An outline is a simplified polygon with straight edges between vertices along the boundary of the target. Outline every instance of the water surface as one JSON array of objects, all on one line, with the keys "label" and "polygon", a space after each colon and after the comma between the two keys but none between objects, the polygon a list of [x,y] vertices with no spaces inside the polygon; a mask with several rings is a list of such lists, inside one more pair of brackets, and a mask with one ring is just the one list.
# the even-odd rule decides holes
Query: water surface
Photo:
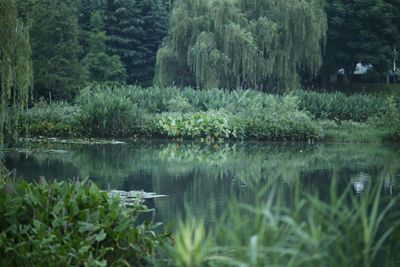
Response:
[{"label": "water surface", "polygon": [[28,144],[13,152],[5,152],[6,166],[10,169],[16,168],[18,176],[31,181],[38,181],[41,175],[49,179],[66,180],[75,176],[88,177],[103,189],[140,190],[168,195],[166,198],[150,201],[148,205],[156,208],[157,219],[165,222],[176,219],[178,214],[182,213],[185,208],[195,215],[206,217],[212,211],[225,209],[228,203],[234,198],[244,202],[250,201],[255,198],[254,187],[261,187],[268,182],[278,184],[285,200],[289,203],[293,198],[295,181],[299,181],[303,192],[318,193],[321,198],[328,198],[330,182],[337,178],[339,190],[344,190],[350,186],[355,194],[360,194],[370,185],[382,180],[384,194],[397,194],[400,189],[400,155],[398,147],[373,144],[294,144],[253,142],[214,144],[207,144],[192,142],[137,141],[124,145],[104,145]]}]

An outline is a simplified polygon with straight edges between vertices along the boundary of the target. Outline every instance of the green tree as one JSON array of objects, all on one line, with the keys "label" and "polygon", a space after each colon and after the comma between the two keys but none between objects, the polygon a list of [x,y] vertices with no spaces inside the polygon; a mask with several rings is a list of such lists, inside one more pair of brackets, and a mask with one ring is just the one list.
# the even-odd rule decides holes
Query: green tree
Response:
[{"label": "green tree", "polygon": [[81,48],[79,44],[78,37],[80,31],[77,18],[78,18],[77,0],[38,0],[32,9],[31,22],[31,42],[33,54],[33,60],[35,84],[35,91],[40,95],[48,96],[49,92],[55,98],[70,98],[74,96],[84,80],[86,74],[83,67],[79,64],[78,57]]},{"label": "green tree", "polygon": [[138,61],[134,68],[134,70],[141,85],[148,86],[152,84],[155,72],[156,56],[157,52],[162,40],[166,36],[168,29],[168,19],[169,15],[168,8],[168,3],[164,0],[138,0],[138,6],[140,9],[140,15],[143,20],[143,29],[144,31],[142,36],[140,36],[140,41],[145,48],[142,60]]},{"label": "green tree", "polygon": [[30,18],[31,12],[34,6],[38,0],[16,0],[17,11],[17,15],[19,19],[23,21],[25,24],[29,24],[29,20]]},{"label": "green tree", "polygon": [[32,73],[31,52],[28,29],[25,26],[18,18],[16,5],[14,0],[2,0],[0,3],[0,146],[3,142],[4,137],[16,139],[18,132],[18,119],[20,111],[27,107],[29,98],[29,93],[32,86]]},{"label": "green tree", "polygon": [[89,73],[89,77],[90,81],[102,82],[109,81],[113,81],[126,82],[126,71],[118,55],[111,56],[106,53],[106,49],[105,42],[108,38],[103,30],[103,24],[100,12],[96,10],[96,12],[92,14],[91,21],[92,29],[89,33],[89,43],[90,45],[89,52],[86,56],[82,61],[82,64],[85,66]]},{"label": "green tree", "polygon": [[105,6],[106,0],[79,0],[79,13],[78,22],[80,27],[80,31],[79,42],[82,48],[81,53],[81,58],[85,57],[89,53],[90,47],[90,43],[89,41],[92,30],[92,25],[91,21],[93,13],[100,12],[102,19],[104,16]]},{"label": "green tree", "polygon": [[333,73],[339,69],[344,68],[347,82],[351,82],[353,73],[357,63],[362,63],[366,65],[372,64],[375,71],[379,73],[382,81],[384,81],[384,77],[390,68],[390,63],[392,62],[394,49],[400,47],[400,2],[396,0],[359,0],[355,1],[339,0],[328,0],[326,6],[326,10],[328,18],[328,23],[327,44],[322,71],[322,76],[326,76]]},{"label": "green tree", "polygon": [[135,0],[107,0],[105,14],[105,27],[107,35],[109,38],[106,43],[110,54],[114,54],[119,55],[127,70],[128,76],[127,83],[133,83],[137,82],[137,77],[134,71],[134,67],[143,56],[144,53],[142,43],[138,40],[138,36],[143,34],[143,27],[142,29],[143,21],[139,15],[140,11]]},{"label": "green tree", "polygon": [[149,85],[154,74],[155,57],[158,46],[166,31],[167,20],[168,14],[164,0],[107,0],[105,12],[105,26],[106,32],[109,37],[106,43],[110,54],[115,54],[119,55],[127,70],[128,74],[128,83],[138,83],[144,85]]},{"label": "green tree", "polygon": [[306,72],[313,75],[319,70],[321,62],[321,52],[325,38],[326,30],[326,19],[322,0],[220,0],[176,0],[173,5],[169,33],[157,55],[155,83],[162,86],[173,84],[184,85],[194,85],[199,88],[218,87],[233,88],[240,87],[245,88],[252,87],[266,90],[275,87],[282,89],[296,88],[299,82],[299,72]]}]

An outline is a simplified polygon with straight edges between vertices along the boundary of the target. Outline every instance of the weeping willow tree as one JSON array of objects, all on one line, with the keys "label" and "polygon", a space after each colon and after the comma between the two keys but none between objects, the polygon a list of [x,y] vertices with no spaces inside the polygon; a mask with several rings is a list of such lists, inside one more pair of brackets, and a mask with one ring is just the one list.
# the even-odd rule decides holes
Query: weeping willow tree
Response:
[{"label": "weeping willow tree", "polygon": [[15,139],[17,135],[18,122],[18,118],[21,110],[27,107],[29,96],[29,92],[32,85],[32,76],[31,51],[29,41],[29,35],[28,30],[17,17],[16,5],[14,0],[1,0],[0,3],[0,146],[2,145],[5,137]]},{"label": "weeping willow tree", "polygon": [[170,30],[157,54],[156,72],[154,81],[157,85],[164,86],[173,84],[182,85],[193,85],[199,88],[219,87],[228,88],[256,88],[265,90],[274,87],[281,89],[295,88],[299,83],[299,73],[307,73],[313,76],[317,73],[321,64],[321,56],[325,41],[327,27],[326,16],[324,10],[324,0],[176,0],[174,4],[170,20]]}]

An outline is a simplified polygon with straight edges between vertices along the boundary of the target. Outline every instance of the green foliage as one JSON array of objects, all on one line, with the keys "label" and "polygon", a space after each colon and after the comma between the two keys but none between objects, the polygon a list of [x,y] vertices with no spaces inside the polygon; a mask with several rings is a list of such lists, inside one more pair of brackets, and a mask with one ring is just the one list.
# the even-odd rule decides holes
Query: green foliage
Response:
[{"label": "green foliage", "polygon": [[52,137],[56,136],[61,137],[78,137],[83,135],[84,133],[83,129],[78,120],[79,119],[80,109],[67,103],[63,102],[48,104],[45,102],[39,102],[33,107],[21,115],[21,125],[19,129],[20,133],[23,134],[27,132],[33,136],[41,136]]},{"label": "green foliage", "polygon": [[80,58],[81,58],[88,54],[90,49],[90,36],[92,32],[93,27],[92,22],[92,17],[95,12],[101,14],[101,19],[104,19],[105,5],[105,0],[80,0],[78,8],[79,12],[78,22],[80,27],[80,31],[79,42],[82,47]]},{"label": "green foliage", "polygon": [[83,59],[82,63],[88,71],[90,80],[94,82],[103,82],[110,81],[125,82],[127,76],[126,71],[123,65],[120,60],[119,56],[115,55],[114,56],[110,56],[103,52],[101,52],[96,54],[90,53]]},{"label": "green foliage", "polygon": [[271,113],[266,113],[254,114],[254,116],[248,116],[242,119],[245,123],[245,136],[252,138],[264,140],[279,140],[283,141],[308,140],[318,139],[321,133],[321,129],[306,113],[298,111],[291,111],[289,112],[279,113],[275,112]]},{"label": "green foliage", "polygon": [[169,100],[166,107],[168,111],[173,112],[187,113],[190,112],[194,111],[195,109],[184,96],[178,96]]},{"label": "green foliage", "polygon": [[386,116],[379,121],[379,120],[374,124],[381,125],[388,125],[390,126],[389,131],[386,136],[386,140],[387,139],[391,141],[399,142],[400,140],[400,108],[396,102],[395,103],[394,97],[388,97],[387,100],[388,104],[387,105],[387,109]]},{"label": "green foliage", "polygon": [[386,139],[390,141],[399,142],[400,140],[400,124],[397,124],[397,125],[393,127],[392,131],[386,136]]},{"label": "green foliage", "polygon": [[328,19],[327,46],[324,60],[323,73],[327,75],[334,73],[340,68],[344,68],[347,77],[347,81],[351,82],[352,75],[357,63],[372,64],[380,82],[384,82],[388,71],[391,70],[391,65],[388,61],[392,62],[395,56],[393,51],[399,43],[400,39],[400,30],[398,26],[400,5],[398,1],[385,0],[352,1],[338,0],[328,0],[326,6],[326,11]]},{"label": "green foliage", "polygon": [[209,112],[189,113],[184,114],[178,113],[164,113],[159,116],[159,125],[161,134],[166,136],[175,138],[179,137],[196,139],[194,138],[204,138],[214,140],[236,138],[236,129],[229,120],[229,116],[226,113],[214,111],[207,111]]},{"label": "green foliage", "polygon": [[78,17],[77,0],[41,0],[36,2],[31,11],[31,27],[30,32],[33,55],[33,59],[35,86],[35,91],[40,95],[46,97],[51,93],[53,99],[70,99],[75,96],[78,90],[86,76],[83,66],[79,64],[78,57],[81,48],[78,41],[80,31],[77,18]]},{"label": "green foliage", "polygon": [[[123,132],[114,134],[125,136],[139,134],[161,135],[176,138],[193,138],[220,139],[253,138],[269,140],[305,140],[317,138],[320,130],[305,112],[299,111],[296,98],[288,96],[274,96],[255,91],[248,91],[240,90],[231,92],[217,89],[200,91],[189,88],[181,90],[174,87],[162,89],[155,87],[145,89],[133,86],[124,86],[112,89],[108,87],[96,87],[91,91],[84,90],[87,94],[82,94],[86,101],[78,103],[84,111],[93,107],[89,117],[96,118],[93,122],[88,121],[84,123],[84,128],[94,128],[90,125],[107,125],[106,121],[113,121],[112,117],[118,114],[119,119],[115,120],[115,124],[102,127],[96,126],[99,130],[92,133],[97,136],[108,129],[118,129]],[[98,105],[110,107],[123,102],[126,107],[118,111],[110,108],[110,120]],[[126,126],[134,124],[130,120],[136,121],[136,130],[124,130]],[[141,113],[130,115],[128,111],[135,108],[139,109]],[[102,104],[105,100],[108,104]],[[148,116],[143,116],[144,112]]]},{"label": "green foliage", "polygon": [[319,119],[329,119],[338,121],[347,120],[351,120],[357,122],[364,122],[375,117],[383,118],[389,111],[388,100],[381,97],[363,94],[358,94],[347,96],[342,93],[323,93],[300,91],[296,91],[294,95],[297,95],[300,101],[300,109],[306,110]]},{"label": "green foliage", "polygon": [[133,208],[126,207],[116,198],[111,198],[106,193],[99,190],[97,186],[87,181],[81,182],[54,182],[48,183],[44,181],[38,184],[29,184],[23,181],[12,182],[1,180],[0,185],[0,212],[2,219],[0,223],[1,232],[0,237],[0,265],[37,266],[128,266],[132,265],[141,266],[153,258],[160,243],[168,237],[165,233],[158,234],[154,231],[157,225],[147,221],[140,223],[138,217],[143,213],[149,211],[147,207],[137,202]]},{"label": "green foliage", "polygon": [[387,139],[387,136],[390,132],[391,127],[388,127],[388,125],[380,126],[375,122],[362,123],[350,121],[342,121],[338,123],[334,121],[330,120],[325,120],[317,122],[322,129],[321,140],[328,141],[350,142],[357,143],[379,143],[383,140]]},{"label": "green foliage", "polygon": [[119,56],[124,64],[128,74],[127,83],[137,83],[147,85],[149,84],[154,72],[155,56],[158,46],[165,34],[167,14],[164,0],[138,0],[134,1],[122,0],[107,0],[105,10],[105,29],[109,38],[106,43],[110,53]]},{"label": "green foliage", "polygon": [[106,53],[106,48],[105,43],[108,38],[103,30],[103,24],[101,15],[98,11],[93,13],[91,17],[91,26],[92,28],[88,35],[89,35],[89,52],[82,61],[82,64],[88,69],[90,81],[97,82],[115,81],[120,82],[125,82],[127,76],[126,71],[118,55],[111,56]]},{"label": "green foliage", "polygon": [[197,222],[194,220],[189,220],[191,221],[183,222],[181,221],[178,226],[178,230],[176,233],[175,243],[174,247],[169,248],[169,255],[174,263],[178,266],[184,267],[191,266],[204,266],[207,262],[208,247],[210,244],[210,238],[206,235],[206,231],[203,222]]},{"label": "green foliage", "polygon": [[142,26],[143,30],[142,36],[140,36],[141,45],[146,48],[143,57],[138,59],[132,72],[134,72],[137,77],[138,83],[144,86],[152,86],[155,72],[156,56],[161,42],[166,35],[168,30],[168,22],[169,14],[168,6],[171,1],[165,0],[136,0],[141,11],[139,16],[142,18],[143,22]]},{"label": "green foliage", "polygon": [[161,136],[176,138],[202,138],[210,140],[229,139],[292,140],[312,140],[316,139],[366,141],[378,142],[398,125],[399,104],[394,96],[386,98],[370,95],[357,95],[347,96],[342,93],[322,93],[298,91],[290,95],[272,95],[253,90],[239,90],[229,91],[217,89],[197,90],[190,88],[179,89],[175,87],[161,88],[157,87],[143,88],[136,86],[128,86],[108,83],[101,85],[96,84],[82,90],[75,105],[57,104],[48,107],[39,105],[22,115],[25,120],[32,135],[54,136],[65,137],[69,136],[116,137]]},{"label": "green foliage", "polygon": [[[201,231],[204,227],[201,221],[197,224],[189,223],[181,223],[175,234],[181,238],[172,255],[178,255],[179,259],[174,262],[183,262],[182,266],[342,266],[374,266],[378,264],[384,266],[392,266],[393,256],[385,257],[385,251],[391,251],[396,249],[396,242],[390,241],[390,235],[400,230],[398,216],[392,218],[389,214],[390,210],[394,208],[397,198],[385,201],[381,192],[382,182],[369,187],[361,196],[356,197],[352,191],[348,189],[338,194],[337,182],[334,178],[329,189],[328,195],[325,200],[313,193],[303,195],[300,190],[301,183],[298,179],[294,183],[294,197],[288,202],[282,189],[276,182],[271,182],[261,187],[254,183],[249,182],[255,200],[247,204],[238,199],[231,202],[221,215],[217,217],[207,233]],[[186,247],[193,247],[197,250],[182,249],[180,245],[181,241],[187,243]],[[207,242],[207,250],[201,247],[202,243],[210,239],[214,242]]]},{"label": "green foliage", "polygon": [[28,30],[24,23],[17,18],[17,9],[15,0],[5,0],[0,2],[0,96],[0,146],[2,145],[5,137],[11,141],[11,139],[16,139],[19,123],[18,121],[20,112],[27,107],[29,95],[32,85],[33,76],[32,75],[31,48],[29,42],[29,35]]},{"label": "green foliage", "polygon": [[323,1],[318,0],[300,1],[293,0],[287,1],[264,0],[260,1],[228,0],[221,1],[209,0],[174,0],[171,16],[169,33],[157,55],[155,84],[163,87],[173,85],[190,85],[199,88],[246,88],[269,89],[276,87],[283,89],[293,88],[298,85],[298,75],[300,71],[316,74],[321,64],[321,48],[325,39],[326,25],[326,18],[323,9]]},{"label": "green foliage", "polygon": [[92,90],[86,89],[81,94],[78,99],[78,104],[81,108],[81,112],[79,120],[87,135],[100,137],[125,136],[132,136],[138,133],[143,129],[145,124],[143,114],[139,108],[131,101],[127,97],[124,92],[117,89]]}]

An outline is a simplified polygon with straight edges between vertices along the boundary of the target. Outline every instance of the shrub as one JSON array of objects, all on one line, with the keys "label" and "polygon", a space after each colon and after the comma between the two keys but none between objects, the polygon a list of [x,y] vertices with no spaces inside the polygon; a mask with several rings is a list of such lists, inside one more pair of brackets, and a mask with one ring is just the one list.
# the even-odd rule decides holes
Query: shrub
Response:
[{"label": "shrub", "polygon": [[121,137],[134,135],[141,132],[141,128],[144,123],[144,119],[143,112],[127,97],[123,91],[116,89],[93,90],[85,89],[78,98],[77,103],[81,108],[80,121],[81,125],[85,128],[87,135],[99,137],[108,137],[117,136]]},{"label": "shrub", "polygon": [[138,218],[141,213],[149,211],[145,206],[137,202],[133,208],[124,207],[117,198],[110,198],[105,192],[101,192],[95,185],[87,181],[81,182],[42,182],[38,184],[30,184],[23,181],[13,182],[5,182],[3,179],[0,183],[0,211],[1,217],[0,226],[1,230],[0,239],[0,266],[118,266],[143,265],[154,257],[159,244],[169,236],[163,233],[157,234],[153,231],[157,225],[147,221],[139,223]]},{"label": "shrub", "polygon": [[186,98],[181,96],[176,96],[178,97],[169,100],[167,104],[167,108],[169,112],[178,112],[183,113],[194,112],[195,110],[195,108],[190,104]]},{"label": "shrub", "polygon": [[80,112],[79,107],[71,105],[65,102],[59,102],[48,104],[45,102],[41,101],[21,115],[20,133],[24,133],[26,129],[31,135],[38,136],[44,136],[51,137],[55,136],[62,137],[77,137],[83,135],[83,130],[79,123],[78,119]]},{"label": "shrub", "polygon": [[269,113],[254,114],[254,116],[248,116],[243,118],[245,125],[245,131],[247,137],[265,140],[309,140],[318,138],[321,132],[320,128],[305,112],[297,112],[275,113],[277,112]]}]

